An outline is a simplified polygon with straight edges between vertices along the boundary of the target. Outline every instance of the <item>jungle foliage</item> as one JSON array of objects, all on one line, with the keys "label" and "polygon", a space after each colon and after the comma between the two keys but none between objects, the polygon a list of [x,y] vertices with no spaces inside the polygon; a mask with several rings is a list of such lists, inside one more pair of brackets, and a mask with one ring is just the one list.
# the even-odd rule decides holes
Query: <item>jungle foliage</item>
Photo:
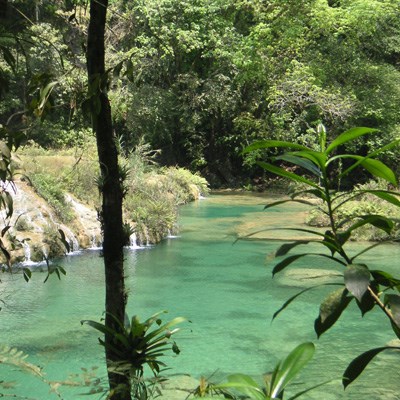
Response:
[{"label": "jungle foliage", "polygon": [[[246,148],[245,152],[274,148],[285,151],[272,158],[272,163],[259,160],[260,167],[277,175],[305,185],[305,189],[292,194],[290,199],[276,201],[265,206],[266,211],[287,202],[298,202],[314,206],[313,202],[304,199],[304,194],[320,201],[320,210],[329,220],[329,227],[325,230],[281,227],[285,229],[299,232],[304,238],[280,245],[273,256],[278,259],[272,270],[273,276],[294,265],[297,261],[310,257],[332,260],[339,270],[337,274],[326,281],[302,290],[287,300],[273,316],[275,318],[300,296],[310,290],[328,286],[337,287],[321,301],[319,314],[315,320],[314,327],[315,333],[319,337],[334,326],[351,302],[356,302],[362,316],[376,308],[383,312],[396,338],[400,340],[400,280],[387,271],[369,268],[366,254],[382,243],[368,244],[354,255],[349,246],[349,242],[355,232],[366,225],[371,225],[385,233],[388,241],[396,223],[395,218],[373,213],[363,213],[347,216],[340,213],[346,204],[361,195],[369,195],[377,201],[400,207],[399,192],[391,189],[362,188],[352,191],[350,195],[337,190],[338,181],[362,168],[375,178],[381,178],[393,187],[397,187],[398,183],[396,173],[376,157],[399,145],[399,138],[363,156],[357,154],[340,152],[340,148],[346,143],[350,143],[363,136],[376,134],[377,130],[370,128],[353,128],[340,134],[332,141],[328,141],[325,127],[321,125],[318,127],[319,145],[317,149],[284,141],[268,140],[256,142]],[[354,359],[343,373],[343,383],[344,389],[357,378],[376,355],[389,349],[397,353],[400,349],[399,345],[390,345],[369,350]],[[287,166],[283,167],[274,164],[282,161],[297,168],[293,172]],[[343,169],[337,167],[342,160],[350,160],[350,165]],[[300,252],[303,246],[312,247]]]},{"label": "jungle foliage", "polygon": [[[213,185],[235,185],[241,180],[263,176],[253,154],[241,155],[242,146],[261,139],[285,140],[315,147],[317,143],[316,127],[321,121],[327,128],[331,139],[352,126],[380,127],[382,134],[343,145],[353,152],[363,154],[396,137],[399,131],[400,74],[398,69],[400,20],[397,2],[393,0],[366,0],[331,2],[320,0],[283,1],[201,0],[191,1],[115,0],[109,2],[106,36],[106,82],[112,107],[115,131],[128,152],[143,138],[154,148],[162,150],[157,159],[162,165],[179,165],[203,173]],[[89,112],[96,109],[96,102],[91,102],[96,86],[86,95],[87,80],[85,69],[85,30],[89,18],[83,1],[45,1],[29,3],[19,0],[8,4],[8,17],[0,29],[0,70],[1,84],[0,121],[8,131],[24,126],[26,137],[45,147],[59,147],[83,144],[87,126],[79,109]],[[385,159],[396,171],[399,159],[398,149],[391,149]],[[358,183],[351,175],[346,185]],[[36,117],[31,116],[28,110],[35,110]]]}]

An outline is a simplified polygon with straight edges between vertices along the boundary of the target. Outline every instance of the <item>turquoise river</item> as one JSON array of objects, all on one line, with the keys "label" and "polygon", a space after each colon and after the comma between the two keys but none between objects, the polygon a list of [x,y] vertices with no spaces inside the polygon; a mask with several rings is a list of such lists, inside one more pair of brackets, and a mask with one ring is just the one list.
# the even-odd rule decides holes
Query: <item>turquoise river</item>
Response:
[{"label": "turquoise river", "polygon": [[[180,356],[169,356],[164,359],[170,369],[166,373],[173,380],[182,374],[198,379],[202,376],[219,383],[229,373],[240,372],[259,377],[270,371],[276,363],[299,343],[312,340],[316,346],[315,357],[289,389],[289,394],[326,380],[332,381],[303,397],[314,400],[354,399],[385,400],[400,399],[398,355],[390,353],[377,357],[360,378],[344,392],[339,378],[351,359],[370,348],[382,346],[394,339],[390,326],[378,309],[362,317],[353,303],[332,329],[317,339],[312,327],[322,298],[332,289],[323,288],[307,292],[296,300],[272,323],[272,315],[289,297],[311,284],[321,282],[322,278],[313,278],[304,269],[327,270],[331,275],[330,280],[341,279],[333,276],[338,267],[320,259],[307,258],[272,278],[271,273],[273,262],[268,255],[293,233],[271,230],[283,226],[298,226],[304,221],[304,207],[297,205],[285,205],[264,212],[263,207],[271,198],[254,195],[226,194],[215,195],[180,208],[179,236],[167,239],[157,246],[126,250],[126,271],[129,296],[128,313],[143,318],[162,310],[169,310],[164,319],[183,316],[191,321],[182,324],[176,340],[181,350]],[[45,273],[37,272],[29,283],[25,283],[20,274],[3,274],[1,284],[1,324],[2,344],[17,348],[30,356],[25,360],[42,367],[47,380],[70,382],[78,380],[73,374],[96,375],[101,380],[105,377],[103,349],[97,342],[97,331],[79,322],[83,319],[100,320],[104,307],[104,276],[99,250],[86,250],[59,260],[68,273],[60,281],[54,276],[43,284]],[[21,399],[58,399],[57,395],[49,391],[49,387],[31,374],[19,372],[17,368],[0,364],[0,395],[13,395]],[[400,246],[386,245],[373,250],[365,259],[371,268],[395,271],[400,258]],[[85,396],[89,388],[62,385],[58,389],[64,399],[99,399],[100,395]],[[267,228],[249,240],[235,241],[236,237]]]}]

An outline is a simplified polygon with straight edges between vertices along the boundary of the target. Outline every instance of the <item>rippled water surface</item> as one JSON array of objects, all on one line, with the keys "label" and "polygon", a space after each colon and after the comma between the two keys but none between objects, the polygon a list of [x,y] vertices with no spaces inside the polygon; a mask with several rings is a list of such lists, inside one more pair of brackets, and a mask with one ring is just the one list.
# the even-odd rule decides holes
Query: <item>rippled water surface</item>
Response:
[{"label": "rippled water surface", "polygon": [[[168,310],[167,319],[182,315],[192,321],[182,325],[182,331],[175,336],[182,353],[177,357],[165,358],[170,369],[167,374],[189,374],[195,377],[210,376],[217,380],[230,373],[241,371],[258,377],[271,370],[276,362],[302,341],[314,341],[317,349],[316,356],[292,388],[292,393],[307,386],[330,379],[334,381],[304,397],[310,399],[370,399],[400,399],[400,395],[384,386],[399,387],[398,357],[389,354],[377,358],[357,382],[343,393],[340,377],[348,362],[358,354],[370,348],[384,345],[394,337],[384,317],[376,310],[362,318],[356,308],[351,306],[338,323],[318,340],[313,331],[313,323],[318,313],[319,302],[330,289],[321,289],[308,292],[296,300],[271,324],[272,315],[289,297],[315,281],[303,272],[305,268],[330,270],[333,274],[338,267],[307,257],[290,272],[271,278],[272,262],[267,256],[279,246],[279,241],[293,236],[293,232],[275,231],[270,229],[289,225],[298,226],[304,220],[304,207],[297,205],[286,205],[266,211],[262,208],[271,198],[230,194],[214,196],[181,208],[179,237],[165,240],[155,247],[126,251],[127,286],[130,294],[128,313],[146,317],[161,310]],[[94,330],[79,323],[83,319],[99,319],[103,313],[104,278],[102,262],[98,251],[86,251],[61,260],[68,273],[61,281],[53,278],[43,285],[44,273],[36,273],[27,285],[20,275],[3,276],[1,288],[2,309],[0,313],[3,343],[16,347],[29,355],[28,361],[43,366],[48,380],[68,380],[70,374],[82,372],[81,367],[104,377],[103,353]],[[0,393],[15,393],[38,399],[57,398],[38,380],[0,365],[1,381],[15,381],[11,389],[0,389]],[[398,245],[378,248],[369,259],[375,269],[388,269],[395,272],[400,253]],[[61,389],[64,399],[84,398],[85,389]],[[243,240],[235,241],[238,235],[243,236],[263,229],[267,230]],[[270,239],[265,241],[254,240],[261,237]],[[311,251],[306,247],[300,251]]]}]

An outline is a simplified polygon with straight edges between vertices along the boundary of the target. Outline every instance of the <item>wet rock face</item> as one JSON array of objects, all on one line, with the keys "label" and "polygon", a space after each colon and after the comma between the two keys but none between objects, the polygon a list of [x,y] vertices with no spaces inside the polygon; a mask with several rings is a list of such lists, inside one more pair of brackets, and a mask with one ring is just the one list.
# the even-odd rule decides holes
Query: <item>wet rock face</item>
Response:
[{"label": "wet rock face", "polygon": [[[52,209],[33,189],[28,182],[16,181],[14,190],[10,188],[10,193],[13,199],[13,216],[8,223],[10,227],[4,235],[3,240],[12,257],[12,262],[36,262],[41,261],[46,257],[53,258],[64,254],[69,251],[75,251],[79,249],[99,246],[101,242],[101,232],[96,210],[82,204],[67,194],[66,201],[70,204],[74,214],[72,222],[67,225],[61,223]],[[61,239],[60,229],[62,231],[69,248],[68,250]],[[1,211],[3,218],[5,217],[5,211]],[[2,262],[5,261],[4,254]]]}]

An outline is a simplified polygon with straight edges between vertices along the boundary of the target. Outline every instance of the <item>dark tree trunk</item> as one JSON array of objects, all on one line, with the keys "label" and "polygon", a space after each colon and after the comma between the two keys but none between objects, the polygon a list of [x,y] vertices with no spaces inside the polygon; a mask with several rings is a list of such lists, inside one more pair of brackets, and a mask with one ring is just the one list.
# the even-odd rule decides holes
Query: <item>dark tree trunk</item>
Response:
[{"label": "dark tree trunk", "polygon": [[0,19],[5,19],[7,16],[7,6],[8,1],[6,0],[0,0]]},{"label": "dark tree trunk", "polygon": [[[106,311],[105,324],[115,330],[119,329],[112,316],[116,317],[120,321],[124,321],[126,301],[126,295],[124,283],[123,252],[123,228],[122,211],[123,191],[118,162],[118,153],[112,126],[111,109],[107,93],[107,77],[105,71],[105,50],[104,37],[108,0],[90,0],[90,19],[88,31],[87,56],[87,64],[89,88],[96,89],[91,99],[93,126],[96,136],[98,154],[101,172],[100,187],[102,198],[101,220],[103,232],[103,252],[105,271],[105,284],[106,288],[105,307]],[[114,400],[126,400],[131,399],[130,392],[129,378],[112,372],[108,372],[110,391],[110,398]],[[105,335],[105,342],[107,366],[119,361],[115,354],[110,350],[109,345],[113,339],[112,335]]]}]

